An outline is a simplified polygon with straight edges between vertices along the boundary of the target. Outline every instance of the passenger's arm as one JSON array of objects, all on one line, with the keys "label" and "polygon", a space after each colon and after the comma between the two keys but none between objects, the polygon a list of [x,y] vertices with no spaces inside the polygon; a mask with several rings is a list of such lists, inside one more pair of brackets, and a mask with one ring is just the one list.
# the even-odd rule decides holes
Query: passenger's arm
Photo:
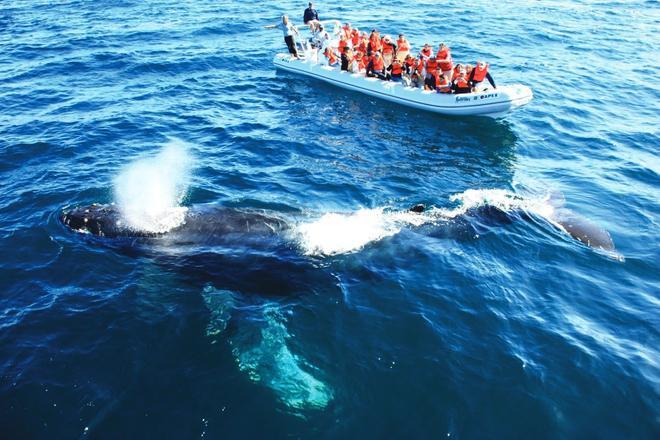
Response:
[{"label": "passenger's arm", "polygon": [[486,73],[486,78],[487,78],[489,82],[493,87],[495,89],[497,88],[493,79],[489,72]]}]

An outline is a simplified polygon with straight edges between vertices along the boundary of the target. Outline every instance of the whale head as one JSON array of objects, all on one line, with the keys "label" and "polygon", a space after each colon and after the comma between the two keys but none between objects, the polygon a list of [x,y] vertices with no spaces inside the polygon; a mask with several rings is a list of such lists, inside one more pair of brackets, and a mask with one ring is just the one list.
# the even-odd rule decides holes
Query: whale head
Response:
[{"label": "whale head", "polygon": [[110,205],[92,204],[92,205],[65,210],[61,213],[60,218],[61,223],[68,228],[74,231],[82,233],[87,233],[95,236],[104,237],[142,236],[153,235],[146,232],[136,231],[126,225],[122,218],[121,214],[114,205]]}]

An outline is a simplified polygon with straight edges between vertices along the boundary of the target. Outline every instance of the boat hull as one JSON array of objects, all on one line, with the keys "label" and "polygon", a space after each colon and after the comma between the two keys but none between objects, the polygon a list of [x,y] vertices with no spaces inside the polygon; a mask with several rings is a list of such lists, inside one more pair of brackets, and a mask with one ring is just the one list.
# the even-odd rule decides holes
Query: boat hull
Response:
[{"label": "boat hull", "polygon": [[360,74],[355,74],[309,61],[292,59],[288,54],[277,54],[273,61],[278,69],[285,71],[315,78],[345,89],[354,91],[410,107],[441,114],[462,116],[469,115],[477,115],[493,117],[498,117],[506,114],[514,109],[530,102],[533,97],[532,91],[529,87],[519,84],[504,86],[480,92],[465,94],[443,94],[405,86],[401,83],[389,81],[383,81],[376,78],[367,78]]}]

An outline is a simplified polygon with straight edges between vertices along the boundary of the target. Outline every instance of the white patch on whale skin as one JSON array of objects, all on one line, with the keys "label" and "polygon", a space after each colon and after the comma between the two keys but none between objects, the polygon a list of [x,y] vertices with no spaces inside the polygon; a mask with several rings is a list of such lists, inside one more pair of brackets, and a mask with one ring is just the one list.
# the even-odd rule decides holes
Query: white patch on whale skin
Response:
[{"label": "white patch on whale skin", "polygon": [[268,305],[264,310],[263,315],[265,324],[257,333],[251,332],[244,328],[234,337],[230,341],[239,369],[247,373],[251,380],[265,385],[273,390],[282,403],[295,410],[312,409],[324,409],[333,398],[333,393],[328,386],[315,377],[310,372],[316,369],[301,357],[291,352],[286,342],[290,337],[284,324],[285,320],[278,308]]}]

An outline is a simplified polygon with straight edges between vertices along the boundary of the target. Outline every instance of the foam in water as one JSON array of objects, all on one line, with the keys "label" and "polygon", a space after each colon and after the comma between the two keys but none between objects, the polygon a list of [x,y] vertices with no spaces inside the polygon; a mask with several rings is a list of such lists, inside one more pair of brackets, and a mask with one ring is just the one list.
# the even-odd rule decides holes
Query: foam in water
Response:
[{"label": "foam in water", "polygon": [[370,243],[398,233],[402,227],[420,225],[430,220],[427,216],[409,212],[389,212],[382,208],[362,209],[353,213],[328,213],[315,220],[299,224],[296,229],[297,239],[304,252],[309,255],[334,255],[357,251]]},{"label": "foam in water", "polygon": [[317,219],[299,224],[296,228],[297,240],[304,252],[309,255],[325,256],[341,254],[357,251],[369,244],[398,233],[403,227],[420,226],[424,224],[445,222],[465,214],[469,210],[485,206],[492,206],[507,212],[522,210],[535,214],[562,228],[554,219],[555,209],[549,201],[549,196],[538,198],[524,198],[510,191],[502,189],[469,189],[464,192],[452,195],[449,200],[459,204],[453,208],[432,208],[421,214],[405,211],[387,211],[386,208],[362,209],[352,213],[327,213]]},{"label": "foam in water", "polygon": [[159,153],[154,156],[137,160],[126,166],[114,181],[114,196],[117,205],[128,225],[137,230],[159,233],[165,232],[182,224],[185,219],[186,208],[179,206],[185,195],[189,182],[192,160],[186,145],[179,141],[171,141],[165,145]]}]

